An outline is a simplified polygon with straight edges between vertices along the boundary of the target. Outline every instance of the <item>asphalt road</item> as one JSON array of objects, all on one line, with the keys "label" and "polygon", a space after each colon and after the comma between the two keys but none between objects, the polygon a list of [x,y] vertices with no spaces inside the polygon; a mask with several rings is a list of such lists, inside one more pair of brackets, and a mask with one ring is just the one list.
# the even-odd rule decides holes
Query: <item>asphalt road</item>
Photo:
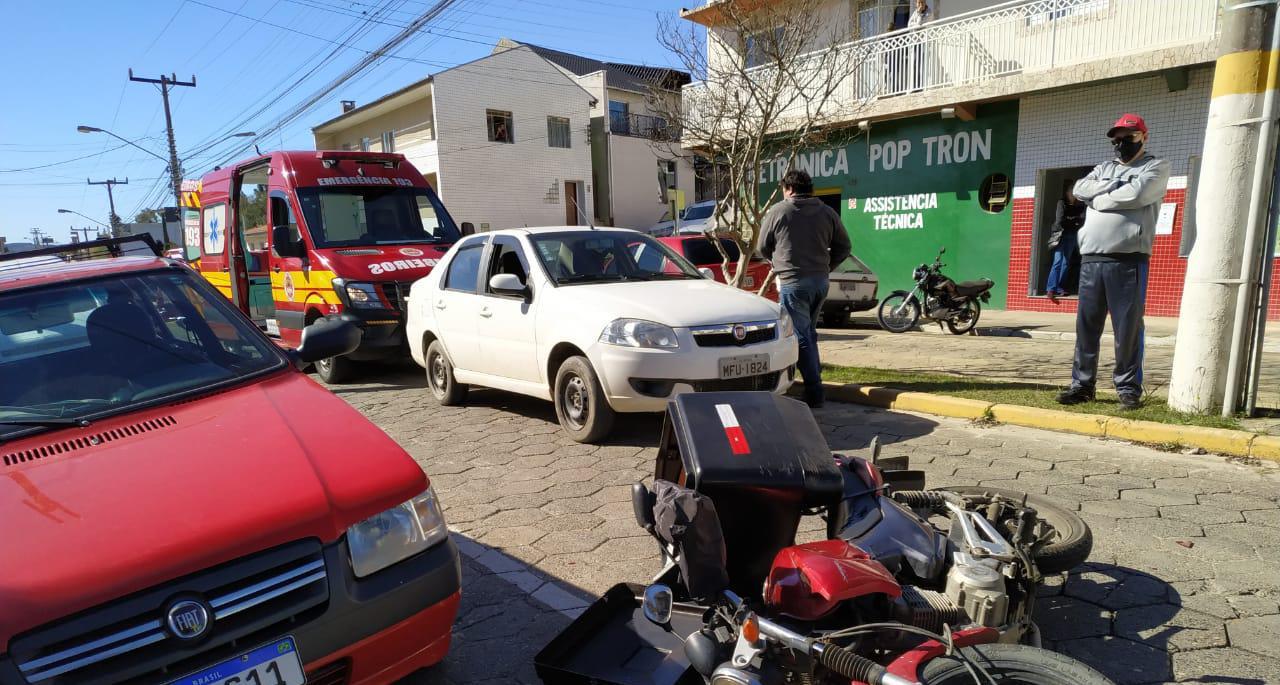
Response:
[{"label": "asphalt road", "polygon": [[[1066,578],[1051,579],[1035,611],[1047,645],[1082,659],[1121,683],[1197,682],[1260,685],[1280,679],[1280,468],[1213,457],[1170,454],[1128,444],[1007,426],[979,427],[964,421],[832,403],[817,413],[833,451],[860,453],[879,434],[887,456],[905,454],[928,474],[929,486],[982,483],[1046,494],[1080,513],[1095,531],[1095,546],[1089,563]],[[531,657],[597,595],[620,581],[645,582],[658,568],[656,545],[633,523],[628,486],[650,476],[661,418],[652,416],[625,417],[607,446],[577,445],[561,433],[549,403],[493,391],[473,391],[467,407],[441,408],[430,397],[416,367],[373,369],[366,382],[332,388],[400,442],[431,476],[464,555],[463,599],[452,650],[445,663],[403,681],[416,684],[537,682]],[[804,525],[804,535],[813,536],[820,522]]]}]

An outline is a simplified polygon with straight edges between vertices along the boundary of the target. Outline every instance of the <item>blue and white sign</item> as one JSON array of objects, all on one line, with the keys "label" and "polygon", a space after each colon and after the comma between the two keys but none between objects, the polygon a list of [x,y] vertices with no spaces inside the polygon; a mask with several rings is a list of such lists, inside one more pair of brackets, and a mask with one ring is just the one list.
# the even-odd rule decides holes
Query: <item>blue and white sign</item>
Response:
[{"label": "blue and white sign", "polygon": [[226,204],[218,204],[204,208],[203,215],[203,242],[205,254],[222,254],[225,247],[226,217]]}]

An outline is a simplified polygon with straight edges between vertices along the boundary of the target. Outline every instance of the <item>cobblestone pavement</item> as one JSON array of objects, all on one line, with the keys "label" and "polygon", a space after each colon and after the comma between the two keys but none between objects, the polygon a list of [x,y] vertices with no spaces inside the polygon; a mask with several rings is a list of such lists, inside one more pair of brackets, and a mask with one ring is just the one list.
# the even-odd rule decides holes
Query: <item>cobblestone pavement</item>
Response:
[{"label": "cobblestone pavement", "polygon": [[[1081,514],[1094,530],[1095,546],[1089,563],[1066,578],[1052,578],[1036,610],[1047,644],[1081,659],[1123,684],[1174,682],[1257,684],[1280,681],[1280,470],[1267,465],[1163,453],[1127,444],[1006,426],[980,427],[961,421],[833,403],[817,413],[833,450],[857,453],[878,433],[886,443],[885,456],[905,454],[928,473],[930,486],[981,483],[1044,493]],[[370,376],[369,382],[334,389],[401,443],[431,476],[464,554],[463,600],[452,651],[444,664],[403,681],[420,685],[485,682],[537,682],[531,664],[534,653],[569,622],[566,616],[618,581],[643,582],[658,569],[655,544],[634,525],[627,486],[650,475],[660,418],[648,416],[623,418],[610,444],[595,447],[573,443],[560,432],[549,403],[491,391],[473,391],[467,407],[441,408],[429,398],[416,369],[388,369]],[[812,520],[803,533],[812,538],[820,524]]]}]

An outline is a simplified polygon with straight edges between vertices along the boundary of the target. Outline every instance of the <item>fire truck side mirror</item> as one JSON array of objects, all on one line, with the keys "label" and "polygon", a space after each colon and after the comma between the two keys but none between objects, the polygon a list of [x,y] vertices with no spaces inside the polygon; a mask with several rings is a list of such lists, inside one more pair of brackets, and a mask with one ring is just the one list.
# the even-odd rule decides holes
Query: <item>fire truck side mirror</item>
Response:
[{"label": "fire truck side mirror", "polygon": [[467,236],[475,234],[475,225],[471,222],[462,222],[460,226],[460,231],[462,236]]}]

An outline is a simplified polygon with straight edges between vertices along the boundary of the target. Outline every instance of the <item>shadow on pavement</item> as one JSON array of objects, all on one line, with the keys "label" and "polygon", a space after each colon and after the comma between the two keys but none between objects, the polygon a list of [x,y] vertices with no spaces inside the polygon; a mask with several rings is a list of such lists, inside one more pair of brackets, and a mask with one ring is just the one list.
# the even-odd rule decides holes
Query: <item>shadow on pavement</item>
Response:
[{"label": "shadow on pavement", "polygon": [[534,655],[573,620],[566,614],[585,607],[595,600],[595,596],[514,559],[463,534],[453,533],[453,540],[459,545],[462,567],[462,597],[449,653],[440,665],[420,671],[398,681],[398,685],[459,685],[475,683],[520,683],[536,685],[541,683],[534,671]]},{"label": "shadow on pavement", "polygon": [[[1171,585],[1155,575],[1132,568],[1103,563],[1086,563],[1068,576],[1064,584],[1060,577],[1047,580],[1035,609],[1036,622],[1042,631],[1044,646],[1083,661],[1121,685],[1171,682],[1176,676],[1172,669],[1171,652],[1218,645],[1222,630],[1221,621],[1193,612],[1183,611],[1181,594]],[[1265,680],[1227,677],[1207,674],[1192,682],[1233,683],[1240,685],[1264,685]]]}]

